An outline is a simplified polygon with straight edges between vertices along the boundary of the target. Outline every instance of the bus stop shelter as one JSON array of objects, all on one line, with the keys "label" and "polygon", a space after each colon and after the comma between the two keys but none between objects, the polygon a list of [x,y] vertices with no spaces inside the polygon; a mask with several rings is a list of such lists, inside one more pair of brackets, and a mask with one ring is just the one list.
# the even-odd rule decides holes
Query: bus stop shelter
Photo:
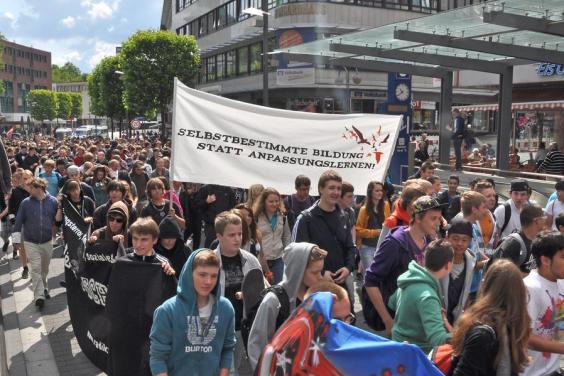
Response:
[{"label": "bus stop shelter", "polygon": [[501,170],[507,170],[509,162],[510,136],[512,129],[512,108],[513,66],[540,63],[564,64],[564,0],[505,0],[487,2],[423,17],[308,43],[275,51],[284,54],[288,60],[323,65],[329,65],[381,72],[394,72],[441,79],[441,93],[439,107],[439,163],[449,164],[451,134],[448,127],[451,121],[453,86],[453,71],[466,70],[499,74],[499,87],[497,120],[497,144],[496,167]]}]

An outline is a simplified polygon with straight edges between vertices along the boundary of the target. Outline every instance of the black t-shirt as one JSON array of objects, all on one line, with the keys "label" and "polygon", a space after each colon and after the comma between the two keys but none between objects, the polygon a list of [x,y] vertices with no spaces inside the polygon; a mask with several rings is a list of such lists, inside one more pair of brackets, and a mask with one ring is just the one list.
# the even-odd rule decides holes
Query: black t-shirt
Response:
[{"label": "black t-shirt", "polygon": [[331,234],[336,234],[339,225],[340,219],[340,215],[339,210],[334,210],[330,212],[328,212],[320,208],[322,213],[322,218],[323,220],[330,230]]},{"label": "black t-shirt", "polygon": [[[168,215],[170,202],[166,199],[164,205],[155,205],[154,203],[150,202],[142,209],[140,217],[151,217],[159,225],[163,219]],[[173,207],[176,213],[176,215],[180,216],[181,211],[175,203],[173,203]]]},{"label": "black t-shirt", "polygon": [[236,330],[240,330],[241,322],[243,315],[243,301],[240,299],[236,299],[235,294],[241,291],[242,284],[244,276],[242,269],[242,264],[241,257],[238,253],[236,256],[230,257],[221,254],[223,270],[225,274],[225,296],[231,303],[235,311],[235,324]]},{"label": "black t-shirt", "polygon": [[533,257],[531,251],[531,241],[521,232],[519,232],[519,236],[522,238],[526,248],[526,253],[525,262],[521,263],[521,246],[519,241],[510,237],[505,239],[500,245],[501,253],[501,257],[509,259],[518,266],[523,273],[529,273],[532,269],[536,267],[533,261]]}]

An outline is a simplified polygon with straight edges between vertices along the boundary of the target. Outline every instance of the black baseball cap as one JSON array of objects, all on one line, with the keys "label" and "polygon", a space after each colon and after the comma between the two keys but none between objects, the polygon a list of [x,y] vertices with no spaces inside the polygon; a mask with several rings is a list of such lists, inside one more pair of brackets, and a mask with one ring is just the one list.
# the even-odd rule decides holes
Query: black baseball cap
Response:
[{"label": "black baseball cap", "polygon": [[510,186],[510,192],[517,191],[527,191],[530,189],[527,181],[523,179],[515,179],[511,181]]},{"label": "black baseball cap", "polygon": [[447,231],[448,235],[459,234],[466,235],[470,237],[472,237],[473,233],[472,223],[462,218],[456,218],[452,220],[451,221]]}]

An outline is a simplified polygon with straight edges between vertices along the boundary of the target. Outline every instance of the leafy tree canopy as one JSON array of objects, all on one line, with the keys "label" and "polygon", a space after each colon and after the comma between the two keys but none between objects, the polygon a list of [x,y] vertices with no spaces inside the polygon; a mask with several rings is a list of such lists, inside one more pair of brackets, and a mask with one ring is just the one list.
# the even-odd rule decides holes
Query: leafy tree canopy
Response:
[{"label": "leafy tree canopy", "polygon": [[39,89],[35,89],[30,91],[27,98],[30,108],[30,112],[33,118],[40,121],[48,120],[56,118],[57,102],[55,93],[49,90]]},{"label": "leafy tree canopy", "polygon": [[78,82],[85,81],[87,77],[87,73],[82,73],[79,68],[72,63],[68,62],[63,65],[59,66],[55,64],[52,65],[52,78],[53,82]]},{"label": "leafy tree canopy", "polygon": [[178,35],[172,32],[148,30],[135,32],[123,45],[120,55],[125,79],[126,99],[127,105],[133,113],[144,114],[152,110],[156,110],[161,113],[162,119],[166,118],[168,106],[172,101],[174,77],[178,77],[185,84],[191,84],[200,67],[200,54],[194,36]]},{"label": "leafy tree canopy", "polygon": [[66,120],[70,117],[72,108],[72,101],[70,93],[64,92],[56,92],[57,107],[56,114],[57,118],[64,119]]}]

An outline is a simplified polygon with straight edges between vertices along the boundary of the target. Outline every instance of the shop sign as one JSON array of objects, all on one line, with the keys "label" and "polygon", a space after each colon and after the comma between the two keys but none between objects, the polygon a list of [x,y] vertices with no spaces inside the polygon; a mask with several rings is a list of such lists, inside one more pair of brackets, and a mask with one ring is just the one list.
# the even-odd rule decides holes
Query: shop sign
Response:
[{"label": "shop sign", "polygon": [[277,69],[277,84],[283,86],[288,85],[292,85],[315,84],[315,68],[311,67],[304,68],[299,68]]},{"label": "shop sign", "polygon": [[367,90],[352,90],[351,93],[351,98],[354,99],[362,98],[369,99],[384,99],[387,97],[387,93],[383,91]]},{"label": "shop sign", "polygon": [[550,77],[551,76],[560,76],[564,75],[564,65],[562,64],[544,63],[540,63],[537,68],[537,75],[542,76]]},{"label": "shop sign", "polygon": [[436,108],[436,103],[432,101],[413,101],[412,104],[413,109],[422,110],[435,110]]},{"label": "shop sign", "polygon": [[324,5],[306,4],[290,4],[283,7],[276,9],[275,15],[275,19],[283,17],[291,16],[310,15],[327,15],[327,9]]}]

